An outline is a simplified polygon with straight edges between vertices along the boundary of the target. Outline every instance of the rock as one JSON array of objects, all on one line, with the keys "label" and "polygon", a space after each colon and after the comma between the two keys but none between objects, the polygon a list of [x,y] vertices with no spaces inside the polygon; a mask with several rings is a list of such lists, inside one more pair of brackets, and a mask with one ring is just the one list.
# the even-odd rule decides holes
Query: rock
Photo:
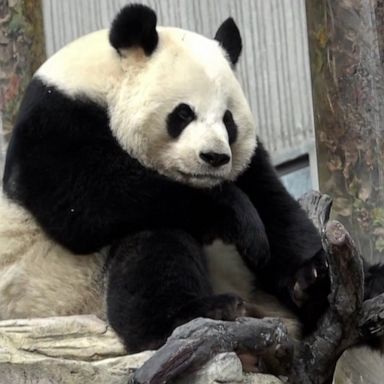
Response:
[{"label": "rock", "polygon": [[[23,319],[0,321],[0,330],[1,346],[13,351],[17,348],[18,354],[14,356],[18,361],[18,356],[36,359],[37,356],[52,357],[85,361],[99,360],[106,357],[123,356],[125,352],[124,348],[114,332],[110,329],[106,323],[96,317],[92,316],[71,316],[31,319]],[[6,361],[6,358],[0,350],[0,362]],[[34,352],[33,356],[28,352]]]},{"label": "rock", "polygon": [[270,375],[259,374],[255,375],[256,374],[252,374],[250,375],[246,375],[243,384],[282,384],[282,381],[275,377]]},{"label": "rock", "polygon": [[55,383],[92,384],[126,384],[128,375],[132,370],[141,366],[154,353],[150,351],[132,355],[125,355],[124,347],[116,335],[104,322],[93,316],[69,316],[52,318],[9,320],[0,322],[0,373],[1,383],[24,384],[50,384]]},{"label": "rock", "polygon": [[[117,336],[106,323],[94,316],[70,316],[49,318],[12,320],[0,321],[0,384],[68,384],[126,384],[130,373],[139,367],[154,354],[153,350],[137,354],[126,355],[122,344]],[[259,375],[243,375],[241,363],[235,353],[223,353],[216,356],[198,371],[184,376],[178,379],[175,384],[212,384],[216,383],[231,384],[277,384],[281,382],[271,376]]]},{"label": "rock", "polygon": [[223,353],[219,354],[212,359],[196,373],[185,376],[174,383],[177,384],[184,384],[188,383],[199,384],[218,384],[216,383],[228,384],[243,383],[244,376],[243,378],[242,366],[240,361],[236,354],[232,352],[233,353]]},{"label": "rock", "polygon": [[372,350],[366,347],[355,347],[345,352],[339,360],[337,366],[335,374],[335,383],[342,384],[352,384],[356,383],[373,384],[383,383],[384,371],[384,357],[380,352]]}]

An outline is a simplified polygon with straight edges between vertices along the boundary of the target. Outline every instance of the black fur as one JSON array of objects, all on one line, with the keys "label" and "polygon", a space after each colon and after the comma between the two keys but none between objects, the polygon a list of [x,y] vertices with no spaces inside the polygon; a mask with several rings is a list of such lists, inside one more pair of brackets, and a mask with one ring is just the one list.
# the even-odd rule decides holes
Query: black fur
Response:
[{"label": "black fur", "polygon": [[218,41],[223,48],[227,53],[230,61],[233,66],[237,64],[242,48],[242,41],[240,33],[236,24],[232,18],[229,18],[223,22],[217,31],[214,39]]},{"label": "black fur", "polygon": [[196,119],[195,113],[191,107],[188,104],[182,103],[177,105],[173,111],[167,116],[167,126],[168,134],[173,138],[177,138],[182,132],[192,121]]},{"label": "black fur", "polygon": [[[88,253],[114,243],[109,266],[110,273],[108,305],[110,321],[123,338],[128,350],[138,350],[162,342],[174,326],[197,316],[233,318],[240,299],[231,295],[213,296],[205,277],[206,273],[200,246],[217,238],[235,244],[240,253],[256,268],[263,266],[269,259],[269,248],[263,224],[248,198],[232,184],[226,184],[211,190],[198,190],[171,181],[143,167],[119,147],[109,128],[107,114],[103,108],[86,99],[72,100],[53,87],[48,87],[35,78],[27,89],[8,149],[4,178],[4,189],[7,195],[16,200],[33,214],[49,236],[75,253]],[[150,317],[144,321],[140,316],[151,312],[157,313],[155,326]],[[138,248],[131,251],[131,243],[138,244]],[[133,329],[135,337],[127,338]],[[132,263],[132,270],[125,267]],[[147,297],[152,290],[152,298]]]},{"label": "black fur", "polygon": [[141,47],[147,56],[151,55],[156,48],[158,43],[158,35],[156,30],[157,16],[153,10],[141,4],[131,4],[122,8],[113,21],[110,29],[109,38],[111,44],[116,50],[125,49],[133,47]]},{"label": "black fur", "polygon": [[367,299],[374,297],[384,292],[384,264],[370,265],[366,262],[364,263],[365,281],[365,285],[364,298]]},{"label": "black fur", "polygon": [[227,110],[224,115],[223,118],[223,122],[227,131],[229,144],[233,144],[236,140],[237,138],[238,128],[233,118],[231,111]]},{"label": "black fur", "polygon": [[219,317],[224,320],[234,320],[236,316],[237,304],[241,305],[241,299],[233,295],[214,295],[210,284],[205,259],[200,244],[188,234],[179,230],[159,230],[138,233],[121,242],[111,253],[111,260],[109,268],[108,301],[108,318],[111,325],[121,336],[130,352],[136,352],[146,349],[155,349],[162,345],[168,336],[176,326],[197,317]]},{"label": "black fur", "polygon": [[262,143],[258,142],[258,146],[247,170],[238,178],[236,185],[240,188],[249,196],[265,227],[271,250],[271,260],[261,272],[260,277],[265,289],[278,297],[301,317],[308,329],[312,327],[327,305],[327,296],[329,287],[328,274],[324,274],[317,285],[311,288],[316,289],[312,294],[313,299],[308,301],[309,306],[297,308],[292,299],[293,286],[301,270],[305,271],[305,266],[313,260],[318,265],[317,257],[322,256],[325,263],[320,237],[316,229],[299,204],[287,191],[278,177],[276,172]]},{"label": "black fur", "polygon": [[[232,234],[225,228],[214,228],[214,218],[225,215],[236,222],[236,212],[232,212],[231,200],[241,191],[234,191],[230,185],[209,191],[199,190],[177,183],[143,167],[123,150],[112,135],[106,110],[85,98],[74,100],[64,95],[54,87],[48,87],[35,77],[27,89],[8,149],[4,177],[4,189],[8,196],[18,201],[31,212],[49,235],[58,242],[76,253],[89,253],[97,250],[128,234],[145,229],[175,227],[194,232],[196,236],[208,236],[211,230],[232,238],[243,237],[238,246],[244,249],[259,246],[254,239],[254,233],[247,230]],[[244,216],[246,208],[237,221],[255,220],[254,226],[262,225],[255,211],[255,217]],[[246,201],[238,207],[251,207],[251,203]]]},{"label": "black fur", "polygon": [[[242,300],[232,295],[213,296],[200,246],[217,238],[236,245],[238,251],[264,288],[275,295],[285,305],[298,314],[307,326],[313,325],[325,305],[329,286],[326,273],[308,289],[310,305],[298,307],[292,295],[293,284],[307,275],[308,265],[322,266],[324,259],[319,235],[304,212],[281,184],[261,143],[257,147],[249,167],[234,184],[228,183],[210,190],[195,189],[172,181],[143,167],[120,147],[110,131],[107,110],[85,98],[72,99],[35,78],[27,89],[8,149],[4,178],[4,190],[9,197],[16,200],[33,214],[47,234],[64,246],[76,253],[87,253],[95,251],[106,245],[113,245],[109,261],[108,308],[111,323],[124,340],[128,349],[135,351],[161,344],[175,326],[196,316],[232,318]],[[376,291],[381,289],[383,279],[381,271],[368,270],[373,274],[367,281]],[[378,271],[381,277],[373,277]]]}]

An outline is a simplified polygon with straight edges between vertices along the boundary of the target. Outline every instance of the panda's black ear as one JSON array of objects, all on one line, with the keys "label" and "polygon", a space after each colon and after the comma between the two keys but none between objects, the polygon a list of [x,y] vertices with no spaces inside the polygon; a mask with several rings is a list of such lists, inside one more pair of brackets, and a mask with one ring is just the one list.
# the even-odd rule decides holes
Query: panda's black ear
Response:
[{"label": "panda's black ear", "polygon": [[242,47],[242,41],[240,33],[238,28],[236,24],[232,18],[229,18],[223,22],[217,31],[215,35],[215,40],[217,40],[222,47],[227,53],[230,61],[233,66],[235,66],[238,60],[241,53]]},{"label": "panda's black ear", "polygon": [[140,4],[131,4],[121,9],[114,19],[111,26],[109,34],[109,40],[112,46],[117,50],[125,49],[133,47],[141,47],[147,56],[151,55],[156,48],[158,43],[158,35],[156,29],[157,18],[155,13],[152,9]]}]

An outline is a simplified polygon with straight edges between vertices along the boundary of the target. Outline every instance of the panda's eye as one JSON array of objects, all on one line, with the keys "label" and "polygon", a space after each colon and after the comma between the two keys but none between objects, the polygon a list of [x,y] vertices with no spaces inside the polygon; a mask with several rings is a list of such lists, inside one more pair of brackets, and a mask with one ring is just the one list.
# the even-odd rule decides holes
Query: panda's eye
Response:
[{"label": "panda's eye", "polygon": [[233,118],[231,111],[227,110],[225,111],[223,118],[223,122],[227,131],[229,144],[231,144],[235,142],[237,138],[237,134],[238,128]]},{"label": "panda's eye", "polygon": [[180,103],[167,117],[167,129],[170,136],[175,139],[180,135],[183,131],[196,117],[195,113],[189,105],[184,103]]},{"label": "panda's eye", "polygon": [[177,115],[181,120],[190,122],[191,121],[195,118],[195,114],[194,112],[189,105],[182,103],[183,104],[179,104],[176,108],[175,111]]},{"label": "panda's eye", "polygon": [[226,110],[225,114],[224,112],[223,120],[224,124],[227,124],[232,123],[233,119],[232,113],[228,110]]}]

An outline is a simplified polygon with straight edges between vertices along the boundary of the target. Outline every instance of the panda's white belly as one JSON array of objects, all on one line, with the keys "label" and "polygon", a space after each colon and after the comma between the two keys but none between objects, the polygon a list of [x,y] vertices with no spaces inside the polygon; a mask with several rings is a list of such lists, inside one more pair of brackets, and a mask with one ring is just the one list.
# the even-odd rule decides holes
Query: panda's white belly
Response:
[{"label": "panda's white belly", "polygon": [[47,237],[33,218],[26,210],[10,201],[0,192],[0,319],[31,317],[40,317],[92,313],[100,315],[104,312],[104,308],[102,268],[104,264],[104,258],[103,254],[75,255],[58,245]]},{"label": "panda's white belly", "polygon": [[216,240],[210,245],[203,248],[206,255],[208,264],[208,268],[211,282],[215,293],[219,294],[228,292],[235,293],[242,297],[244,300],[251,301],[253,292],[255,287],[254,278],[252,274],[245,265],[237,251],[234,245],[225,244],[220,240]]},{"label": "panda's white belly", "polygon": [[283,319],[291,335],[296,337],[300,337],[300,325],[295,315],[290,311],[281,305],[281,303],[273,296],[257,288],[257,283],[253,274],[246,266],[234,245],[226,244],[219,240],[215,240],[211,245],[204,247],[204,251],[207,258],[208,268],[211,282],[213,287],[214,293],[218,294],[225,293],[234,293],[238,295],[248,302],[255,305],[255,310],[264,317],[279,317]]}]

